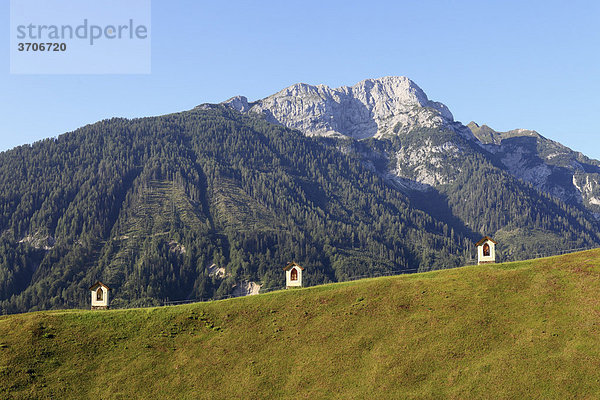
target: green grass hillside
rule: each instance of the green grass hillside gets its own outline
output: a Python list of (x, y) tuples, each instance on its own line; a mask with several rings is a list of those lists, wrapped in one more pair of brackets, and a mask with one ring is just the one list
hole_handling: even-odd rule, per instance
[(396, 277), (389, 277), (285, 291), (237, 299), (172, 307), (103, 311), (51, 311), (0, 317), (0, 399), (130, 399), (335, 398), (351, 399), (456, 398), (502, 398), (577, 399), (600, 398), (600, 249), (563, 256), (515, 263), (469, 267)]

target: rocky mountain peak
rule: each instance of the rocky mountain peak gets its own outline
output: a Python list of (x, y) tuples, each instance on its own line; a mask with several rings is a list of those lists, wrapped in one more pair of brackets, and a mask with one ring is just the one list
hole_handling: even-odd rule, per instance
[(250, 108), (247, 98), (244, 96), (235, 96), (224, 102), (223, 103), (223, 104), (227, 104), (231, 107), (241, 112), (247, 112)]
[(430, 101), (424, 91), (410, 79), (400, 76), (389, 76), (376, 79), (366, 79), (352, 86), (344, 86), (337, 88), (331, 88), (325, 85), (311, 85), (303, 83), (297, 83), (255, 103), (249, 103), (245, 97), (238, 96), (222, 103), (239, 111), (264, 114), (268, 121), (303, 131), (306, 135), (336, 136), (346, 136), (359, 139), (402, 134), (418, 128), (440, 128), (449, 127), (455, 124), (452, 114), (446, 106), (438, 102)]
[(504, 139), (508, 139), (522, 137), (530, 137), (538, 139), (545, 139), (544, 137), (534, 130), (520, 129), (516, 129), (505, 132), (500, 132), (495, 130), (484, 124), (480, 125), (473, 121), (471, 121), (467, 126), (479, 141), (484, 144), (493, 144), (500, 145)]

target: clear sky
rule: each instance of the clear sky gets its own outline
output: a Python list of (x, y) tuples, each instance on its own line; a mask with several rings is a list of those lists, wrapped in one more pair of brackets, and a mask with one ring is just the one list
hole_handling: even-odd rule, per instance
[[(152, 73), (147, 75), (10, 75), (8, 29), (4, 29), (6, 37), (0, 43), (3, 65), (0, 75), (0, 151), (66, 132), (83, 125), (114, 116), (129, 117), (152, 116), (185, 110), (206, 102), (220, 102), (240, 93), (252, 100), (259, 99), (297, 82), (332, 86), (351, 85), (363, 79), (402, 74), (415, 81), (431, 99), (445, 103), (457, 119), (465, 124), (472, 120), (499, 130), (519, 128), (533, 129), (591, 157), (600, 159), (599, 123), (600, 105), (600, 1), (542, 1), (432, 1), (428, 0), (370, 1), (259, 1), (152, 0)], [(0, 18), (9, 25), (9, 1), (1, 1)]]

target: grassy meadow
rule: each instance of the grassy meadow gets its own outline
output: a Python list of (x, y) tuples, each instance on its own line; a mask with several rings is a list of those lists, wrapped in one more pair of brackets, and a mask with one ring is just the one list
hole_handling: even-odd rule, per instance
[(600, 397), (600, 249), (574, 254), (515, 263), (475, 266), (410, 275), (379, 278), (286, 291), (220, 301), (156, 308), (100, 311), (67, 310), (0, 316), (0, 399), (305, 399), (463, 399), (467, 398), (496, 399), (591, 399)]

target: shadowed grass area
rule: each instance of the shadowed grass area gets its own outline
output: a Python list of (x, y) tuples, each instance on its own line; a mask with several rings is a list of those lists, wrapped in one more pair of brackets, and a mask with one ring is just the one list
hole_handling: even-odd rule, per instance
[(575, 254), (516, 263), (477, 266), (395, 277), (388, 277), (277, 292), (231, 300), (158, 308), (104, 311), (51, 311), (0, 317), (0, 399), (62, 398), (129, 399), (133, 398), (212, 399), (314, 398), (375, 399), (404, 398), (538, 398), (542, 399), (599, 398), (600, 389), (600, 249)]

